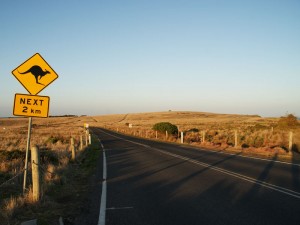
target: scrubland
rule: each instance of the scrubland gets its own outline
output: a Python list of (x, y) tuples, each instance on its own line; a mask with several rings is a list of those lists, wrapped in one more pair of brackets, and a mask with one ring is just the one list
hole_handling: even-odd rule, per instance
[[(80, 204), (88, 190), (87, 180), (95, 166), (96, 159), (99, 155), (99, 145), (92, 146), (92, 151), (89, 147), (82, 151), (78, 151), (78, 158), (76, 162), (71, 162), (70, 143), (71, 136), (75, 139), (75, 146), (79, 149), (80, 136), (85, 134), (84, 123), (88, 123), (90, 127), (101, 127), (144, 138), (150, 138), (157, 141), (166, 141), (180, 144), (181, 140), (180, 133), (184, 133), (184, 144), (214, 150), (288, 161), (296, 163), (300, 162), (299, 150), (300, 144), (300, 126), (291, 127), (287, 126), (280, 126), (280, 118), (263, 118), (257, 115), (239, 115), (219, 114), (200, 112), (170, 112), (165, 112), (107, 115), (90, 117), (86, 116), (76, 117), (53, 117), (40, 119), (33, 118), (31, 142), (31, 146), (36, 145), (40, 148), (42, 179), (42, 200), (37, 203), (32, 201), (30, 171), (28, 175), (28, 186), (26, 192), (22, 194), (23, 175), (27, 138), (28, 118), (0, 118), (0, 224), (17, 224), (28, 219), (38, 218), (46, 224), (52, 224), (47, 222), (51, 218), (57, 218), (60, 214), (68, 215), (70, 209), (76, 214), (76, 204)], [(167, 138), (165, 133), (157, 133), (152, 129), (154, 124), (160, 122), (170, 122), (178, 127), (179, 134), (169, 134)], [(293, 151), (289, 151), (289, 133), (293, 131)], [(237, 143), (235, 143), (235, 133), (237, 133)]]
[[(31, 146), (38, 145), (41, 159), (41, 170), (42, 190), (41, 188), (42, 200), (38, 203), (34, 203), (31, 188), (31, 175), (30, 152), (29, 153), (29, 160), (27, 182), (27, 188), (24, 194), (22, 190), (23, 184), (23, 175), (27, 142), (28, 126), (28, 118), (1, 118), (0, 121), (0, 218), (0, 224), (20, 224), (20, 222), (30, 219), (40, 218), (41, 220), (58, 216), (65, 206), (63, 198), (75, 191), (74, 187), (70, 187), (70, 182), (78, 182), (78, 189), (83, 188), (85, 184), (80, 183), (80, 179), (76, 181), (74, 172), (79, 171), (82, 175), (80, 160), (86, 158), (87, 154), (85, 149), (79, 152), (80, 136), (85, 137), (84, 123), (88, 123), (91, 118), (85, 117), (54, 117), (44, 119), (32, 118)], [(78, 161), (71, 163), (70, 142), (72, 136), (75, 140), (75, 145), (77, 148)]]
[[(180, 133), (184, 132), (184, 143), (204, 148), (222, 151), (233, 152), (238, 152), (241, 154), (267, 158), (274, 158), (287, 161), (300, 161), (299, 151), (300, 143), (300, 127), (279, 126), (280, 118), (264, 118), (257, 115), (218, 114), (201, 112), (170, 112), (145, 113), (131, 114), (124, 114), (93, 117), (98, 121), (98, 125), (121, 132), (132, 135), (156, 139), (156, 134), (152, 128), (154, 124), (161, 122), (169, 122), (177, 126), (179, 131), (179, 135), (168, 135), (167, 141), (180, 143)], [(289, 138), (290, 132), (293, 132), (293, 152), (288, 151), (289, 143)], [(166, 135), (163, 133), (158, 133), (158, 140), (166, 140)], [(237, 147), (235, 144), (235, 132), (237, 132)], [(129, 128), (129, 124), (132, 124), (132, 128)], [(203, 132), (205, 132), (205, 138), (203, 138)]]

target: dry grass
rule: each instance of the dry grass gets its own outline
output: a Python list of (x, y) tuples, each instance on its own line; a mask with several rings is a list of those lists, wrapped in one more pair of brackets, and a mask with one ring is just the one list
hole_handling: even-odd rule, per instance
[[(0, 202), (0, 224), (17, 224), (20, 222), (18, 217), (28, 211), (31, 207), (27, 207), (33, 205), (30, 186), (31, 186), (30, 173), (28, 175), (28, 180), (29, 190), (22, 196), (23, 172), (27, 139), (28, 119), (20, 118), (0, 118), (0, 185), (19, 174), (20, 175), (4, 185), (0, 186), (0, 193), (1, 197)], [(67, 178), (64, 171), (70, 166), (70, 153), (69, 149), (71, 137), (75, 138), (75, 145), (79, 146), (80, 137), (84, 132), (83, 124), (95, 121), (88, 117), (62, 117), (60, 118), (53, 118), (41, 119), (33, 118), (31, 141), (31, 146), (38, 145), (40, 150), (42, 170), (42, 196), (44, 196), (56, 185), (62, 185), (66, 183)], [(31, 168), (30, 162), (28, 167)], [(52, 201), (50, 200), (47, 204)]]
[(94, 119), (98, 121), (97, 124), (100, 125), (114, 128), (115, 127), (120, 127), (118, 128), (126, 127), (125, 124), (129, 123), (133, 124), (135, 128), (145, 128), (147, 129), (152, 128), (153, 124), (160, 122), (166, 121), (179, 126), (179, 130), (187, 130), (196, 127), (203, 129), (208, 127), (216, 129), (223, 128), (229, 129), (239, 127), (253, 126), (258, 123), (264, 125), (268, 125), (275, 124), (278, 119), (274, 118), (262, 118), (258, 116), (252, 115), (245, 115), (223, 114), (206, 113), (198, 112), (157, 112), (155, 113), (147, 113), (125, 114), (112, 115), (100, 116), (95, 116)]
[[(64, 173), (71, 164), (72, 169), (81, 169), (77, 166), (70, 163), (70, 137), (75, 137), (75, 144), (79, 146), (79, 137), (84, 131), (83, 124), (87, 123), (92, 127), (103, 127), (142, 137), (156, 139), (156, 133), (151, 129), (156, 122), (169, 122), (178, 126), (180, 131), (185, 131), (185, 143), (205, 148), (256, 156), (281, 159), (289, 161), (299, 162), (300, 158), (298, 153), (300, 144), (300, 128), (294, 129), (294, 155), (288, 154), (286, 150), (289, 130), (280, 130), (275, 127), (279, 118), (262, 118), (258, 116), (246, 115), (233, 115), (193, 112), (158, 112), (154, 113), (124, 114), (88, 117), (64, 117), (41, 119), (33, 118), (31, 145), (39, 145), (41, 152), (42, 164), (44, 168), (43, 179), (42, 193), (43, 197), (42, 203), (33, 204), (30, 189), (25, 196), (20, 195), (22, 188), (23, 177), (19, 176), (10, 183), (0, 188), (1, 202), (0, 220), (5, 224), (17, 224), (29, 215), (39, 215), (39, 210), (51, 207), (56, 209), (59, 204), (64, 204), (64, 193), (70, 193), (76, 191), (86, 191), (86, 184), (81, 184), (87, 175), (74, 178), (78, 185), (78, 190), (68, 186), (69, 181), (75, 176), (74, 172)], [(0, 185), (5, 181), (18, 174), (24, 167), (28, 120), (27, 118), (11, 118), (7, 119), (1, 118), (0, 123)], [(234, 148), (234, 130), (238, 130), (239, 148)], [(180, 139), (176, 136), (169, 135), (167, 141), (180, 143)], [(165, 134), (158, 133), (158, 139), (166, 141)], [(202, 142), (203, 138), (201, 131), (206, 131), (206, 141)], [(200, 132), (186, 132), (194, 128)], [(56, 186), (63, 187), (60, 191), (55, 190)], [(59, 215), (60, 211), (55, 211), (52, 215)], [(62, 207), (58, 210), (65, 210), (69, 207)], [(133, 128), (128, 128), (128, 124), (133, 124)]]
[[(300, 129), (296, 128), (292, 129), (294, 136), (294, 147), (295, 155), (288, 154), (288, 147), (289, 129), (285, 129), (277, 128), (279, 118), (264, 118), (254, 115), (219, 114), (200, 112), (158, 112), (154, 113), (118, 114), (119, 115), (97, 116), (93, 118), (98, 121), (92, 125), (96, 126), (100, 126), (132, 135), (150, 138), (155, 138), (155, 132), (151, 129), (155, 123), (164, 122), (169, 122), (178, 126), (179, 130), (185, 133), (184, 139), (185, 143), (208, 148), (226, 151), (242, 151), (244, 154), (272, 158), (276, 155), (279, 159), (290, 161), (300, 160), (300, 156), (298, 155), (300, 143)], [(234, 130), (238, 130), (238, 149), (233, 148), (235, 142), (234, 135)], [(176, 136), (167, 138), (169, 141), (176, 142), (180, 141)], [(165, 134), (158, 134), (158, 139), (165, 140)], [(201, 131), (206, 131), (205, 143), (202, 142), (203, 137)], [(194, 128), (198, 129), (201, 132), (187, 132)], [(127, 124), (132, 124), (133, 128), (129, 129)]]

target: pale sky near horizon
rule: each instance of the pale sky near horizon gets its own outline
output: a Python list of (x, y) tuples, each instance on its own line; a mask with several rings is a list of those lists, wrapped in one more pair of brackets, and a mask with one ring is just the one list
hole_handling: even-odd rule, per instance
[(263, 116), (282, 116), (290, 112), (300, 117), (300, 0), (294, 0), (165, 0), (133, 0), (91, 1), (57, 0), (49, 1), (27, 0), (1, 0), (0, 8), (0, 117), (12, 116), (14, 93), (28, 94), (26, 90), (10, 72), (36, 53), (40, 53), (60, 77), (38, 95), (50, 96), (50, 115), (62, 115), (66, 114), (85, 115), (149, 112), (173, 110), (178, 111), (199, 111), (219, 113), (256, 114)]

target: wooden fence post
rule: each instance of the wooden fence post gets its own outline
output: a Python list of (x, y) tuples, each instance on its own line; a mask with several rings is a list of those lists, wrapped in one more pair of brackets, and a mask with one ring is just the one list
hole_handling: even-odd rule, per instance
[(85, 146), (88, 146), (88, 140), (89, 130), (87, 128), (85, 138)]
[(83, 136), (81, 134), (80, 139), (80, 150), (83, 150)]
[(32, 173), (32, 178), (33, 186), (32, 184), (33, 190), (32, 188), (33, 194), (33, 201), (35, 201), (35, 202), (40, 200), (40, 187), (41, 189), (40, 180), (40, 169), (39, 171), (40, 162), (39, 151), (37, 146), (33, 146), (31, 149), (31, 155)]
[(166, 141), (168, 138), (168, 131), (166, 129)]
[(289, 133), (289, 144), (288, 148), (290, 155), (292, 153), (293, 145), (293, 133), (291, 130)]
[(91, 146), (92, 142), (91, 133), (90, 135), (89, 133), (89, 143)]
[(72, 156), (71, 160), (74, 161), (75, 161), (76, 157), (75, 146), (74, 142), (74, 138), (72, 136), (71, 141), (71, 147), (70, 145), (71, 148)]
[(202, 131), (202, 143), (206, 142), (205, 141), (205, 135), (206, 135), (205, 131)]
[(235, 132), (235, 146), (233, 147), (237, 148), (238, 146), (238, 134), (236, 129)]
[(155, 135), (156, 133), (156, 140), (158, 137), (158, 132), (156, 130)]

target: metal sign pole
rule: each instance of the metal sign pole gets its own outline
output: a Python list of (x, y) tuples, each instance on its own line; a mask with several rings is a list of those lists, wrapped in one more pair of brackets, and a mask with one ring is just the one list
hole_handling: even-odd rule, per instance
[(23, 189), (23, 193), (25, 193), (26, 187), (27, 174), (28, 164), (28, 154), (30, 146), (31, 131), (32, 123), (32, 117), (29, 117), (28, 132), (27, 144), (26, 153), (25, 163), (24, 174)]

